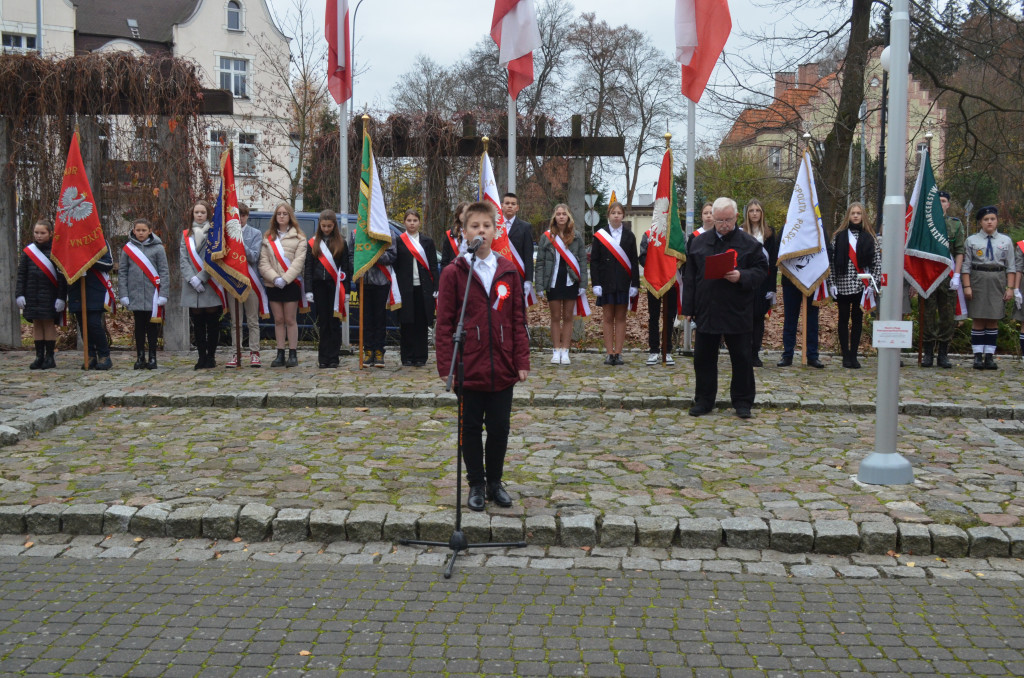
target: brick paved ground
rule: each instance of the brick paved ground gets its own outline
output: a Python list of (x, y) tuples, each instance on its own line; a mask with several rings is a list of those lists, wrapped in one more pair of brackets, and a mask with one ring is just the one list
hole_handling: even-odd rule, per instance
[(47, 561), (0, 559), (0, 671), (5, 675), (38, 676), (484, 676), (783, 676), (1024, 675), (1024, 628), (1021, 623), (1022, 582), (798, 580), (740, 574), (574, 570), (568, 572), (464, 567), (446, 582), (433, 567), (381, 565), (354, 566), (312, 564)]

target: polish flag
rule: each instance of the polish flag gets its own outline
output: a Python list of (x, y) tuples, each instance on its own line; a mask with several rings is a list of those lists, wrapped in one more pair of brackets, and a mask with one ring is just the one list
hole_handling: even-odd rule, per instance
[(351, 51), (348, 0), (327, 0), (325, 36), (328, 43), (328, 88), (334, 99), (340, 105), (352, 97), (352, 71), (350, 61)]
[(532, 52), (542, 44), (533, 0), (496, 0), (494, 10), (490, 35), (499, 48), (499, 64), (508, 67), (508, 90), (512, 99), (516, 99), (520, 91), (532, 83), (534, 79)]
[(699, 101), (731, 31), (731, 19), (727, 0), (677, 0), (675, 18), (676, 40), (676, 59), (682, 66), (682, 93), (695, 103)]

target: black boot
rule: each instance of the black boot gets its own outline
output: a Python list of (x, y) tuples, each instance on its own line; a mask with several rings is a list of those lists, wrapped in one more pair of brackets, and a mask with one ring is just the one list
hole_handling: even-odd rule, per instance
[(972, 364), (973, 369), (980, 370), (985, 369), (984, 364), (984, 355), (981, 353), (975, 353), (974, 356), (973, 366)]
[(42, 369), (52, 369), (56, 368), (54, 356), (55, 350), (56, 340), (48, 340), (44, 342), (45, 357)]
[(146, 365), (146, 369), (152, 370), (156, 370), (158, 366), (157, 364), (156, 349), (154, 348), (150, 348), (148, 356), (148, 361)]
[(937, 363), (938, 367), (948, 369), (953, 367), (948, 357), (948, 348), (949, 346), (948, 342), (938, 342), (938, 352)]
[(207, 369), (216, 367), (216, 363), (215, 356), (220, 337), (220, 318), (219, 314), (209, 314), (206, 319), (207, 337), (207, 357), (205, 365)]
[(35, 360), (30, 364), (29, 369), (32, 370), (37, 370), (42, 369), (45, 361), (45, 356), (44, 341), (38, 340), (34, 342), (36, 354)]
[(197, 318), (194, 326), (195, 341), (198, 357), (196, 364), (194, 366), (194, 370), (204, 369), (206, 364), (207, 356), (207, 335), (205, 329), (205, 324), (202, 318)]
[(277, 354), (275, 359), (271, 363), (270, 367), (284, 367), (286, 363), (285, 354), (285, 349), (277, 349)]
[(146, 369), (146, 362), (144, 350), (140, 349), (137, 352), (137, 360), (133, 367), (134, 370), (141, 370)]
[(928, 368), (932, 367), (934, 360), (934, 346), (932, 342), (925, 342), (923, 349), (923, 354), (920, 366), (924, 368)]
[(290, 368), (298, 366), (297, 351), (296, 349), (289, 349), (288, 353), (288, 357), (286, 363), (286, 367)]
[(994, 358), (994, 354), (990, 353), (986, 353), (984, 359), (984, 369), (989, 370), (994, 370), (999, 369), (997, 365)]

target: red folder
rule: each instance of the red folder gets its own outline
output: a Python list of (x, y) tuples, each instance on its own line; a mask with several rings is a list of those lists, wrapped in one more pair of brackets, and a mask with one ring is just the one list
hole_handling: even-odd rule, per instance
[(704, 278), (708, 280), (723, 279), (727, 273), (736, 269), (737, 259), (737, 251), (730, 249), (723, 253), (710, 256), (705, 259), (704, 270)]

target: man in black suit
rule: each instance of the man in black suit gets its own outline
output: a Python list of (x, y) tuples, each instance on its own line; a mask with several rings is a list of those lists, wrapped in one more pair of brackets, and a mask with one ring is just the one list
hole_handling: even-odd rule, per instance
[[(532, 290), (533, 270), (533, 251), (534, 247), (532, 225), (517, 218), (519, 207), (518, 199), (515, 193), (509, 192), (502, 197), (502, 213), (505, 220), (510, 242), (515, 249), (522, 261), (523, 270), (519, 272), (524, 281), (523, 288), (525, 298), (529, 297)], [(519, 270), (518, 262), (512, 262)]]
[[(768, 264), (761, 244), (752, 236), (736, 228), (737, 208), (735, 201), (722, 197), (713, 203), (714, 229), (694, 238), (689, 249), (684, 273), (682, 314), (696, 319), (696, 336), (693, 359), (696, 382), (693, 407), (688, 411), (691, 416), (699, 416), (712, 411), (716, 401), (719, 345), (723, 337), (729, 352), (733, 371), (730, 390), (732, 404), (740, 418), (750, 418), (755, 395), (752, 346), (753, 316), (751, 309), (768, 272)], [(708, 257), (732, 251), (735, 255), (735, 267), (719, 279), (705, 279), (705, 263)]]

